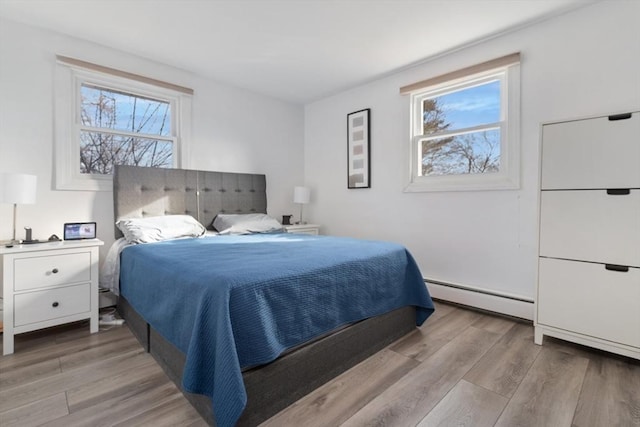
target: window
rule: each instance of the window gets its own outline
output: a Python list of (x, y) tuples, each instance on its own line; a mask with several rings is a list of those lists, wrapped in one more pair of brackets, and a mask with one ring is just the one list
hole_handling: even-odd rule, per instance
[(165, 101), (146, 98), (129, 93), (119, 92), (109, 89), (82, 83), (80, 89), (80, 123), (79, 127), (80, 147), (80, 174), (112, 174), (115, 164), (158, 167), (173, 167), (175, 140), (171, 132), (171, 104)]
[(518, 64), (510, 55), (506, 65), (503, 58), (403, 88), (400, 93), (410, 93), (411, 133), (409, 162), (410, 179), (405, 191), (444, 191), (502, 189), (517, 188), (519, 184), (519, 75)]
[(67, 58), (59, 60), (56, 70), (56, 164), (56, 189), (75, 190), (112, 190), (111, 176), (115, 165), (121, 164), (156, 167), (182, 167), (181, 158), (184, 148), (181, 143), (189, 135), (190, 90), (139, 76)]

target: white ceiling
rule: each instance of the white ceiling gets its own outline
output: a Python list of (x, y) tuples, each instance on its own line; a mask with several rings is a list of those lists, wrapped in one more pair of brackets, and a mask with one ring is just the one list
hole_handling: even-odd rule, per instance
[(0, 17), (50, 29), (193, 72), (215, 80), (298, 104), (306, 104), (462, 46), (592, 3), (594, 0), (234, 0), (0, 0)]

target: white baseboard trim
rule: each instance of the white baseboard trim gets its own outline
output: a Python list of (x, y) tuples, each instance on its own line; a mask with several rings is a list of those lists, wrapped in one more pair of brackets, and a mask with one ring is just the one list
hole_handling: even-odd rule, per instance
[(534, 302), (525, 298), (502, 295), (495, 293), (488, 293), (484, 290), (432, 281), (425, 279), (426, 284), (432, 297), (438, 299), (478, 308), (490, 311), (520, 318), (533, 321), (534, 317)]

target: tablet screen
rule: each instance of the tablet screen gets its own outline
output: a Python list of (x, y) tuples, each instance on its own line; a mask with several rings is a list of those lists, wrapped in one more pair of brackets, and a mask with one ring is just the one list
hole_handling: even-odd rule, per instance
[(64, 240), (92, 239), (96, 237), (96, 222), (91, 222), (89, 223), (68, 223), (64, 225)]

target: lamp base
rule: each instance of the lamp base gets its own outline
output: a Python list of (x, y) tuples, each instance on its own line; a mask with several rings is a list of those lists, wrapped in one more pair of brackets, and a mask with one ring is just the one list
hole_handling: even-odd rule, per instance
[(21, 242), (17, 240), (12, 240), (14, 239), (10, 240), (1, 241), (0, 244), (0, 245), (4, 246), (8, 248), (22, 244), (21, 243)]

